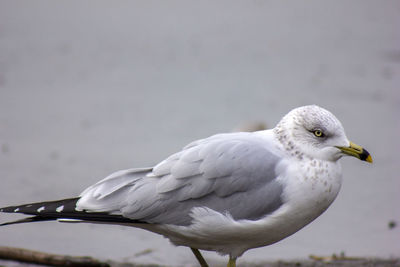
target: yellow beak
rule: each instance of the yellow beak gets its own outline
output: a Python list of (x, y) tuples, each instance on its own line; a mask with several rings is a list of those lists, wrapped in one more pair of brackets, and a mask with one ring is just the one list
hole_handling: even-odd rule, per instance
[(348, 155), (353, 156), (363, 161), (368, 161), (366, 162), (372, 163), (373, 161), (371, 156), (367, 150), (358, 145), (351, 142), (349, 147), (345, 147), (337, 146), (337, 148), (341, 150), (343, 153)]

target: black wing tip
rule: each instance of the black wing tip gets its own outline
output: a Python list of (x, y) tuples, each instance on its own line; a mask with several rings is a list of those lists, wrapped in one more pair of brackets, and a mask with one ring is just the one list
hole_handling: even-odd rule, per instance
[(70, 212), (75, 209), (76, 203), (80, 198), (69, 198), (65, 199), (53, 201), (49, 201), (30, 203), (19, 205), (9, 206), (0, 208), (0, 212), (9, 213), (14, 213), (30, 215), (34, 215), (33, 217), (29, 217), (14, 221), (2, 223), (0, 226), (4, 226), (9, 225), (16, 224), (33, 222), (44, 221), (56, 220), (58, 218), (53, 214), (57, 212), (59, 217), (61, 214), (57, 208), (65, 205), (65, 210), (68, 210)]
[(54, 220), (53, 218), (49, 218), (37, 216), (32, 216), (34, 217), (29, 217), (14, 221), (7, 222), (3, 223), (0, 224), (0, 226), (4, 226), (16, 224), (27, 223), (33, 222), (46, 221)]
[(31, 203), (27, 204), (0, 208), (0, 212), (13, 213), (20, 213), (28, 215), (33, 215), (35, 216), (15, 221), (0, 224), (0, 226), (13, 224), (43, 221), (48, 221), (62, 219), (66, 221), (71, 220), (80, 220), (84, 222), (114, 224), (146, 224), (146, 222), (127, 218), (121, 215), (115, 215), (104, 212), (98, 212), (76, 211), (76, 203), (80, 198), (70, 198), (54, 201), (50, 201)]
[(20, 205), (11, 206), (5, 207), (0, 208), (0, 212), (13, 213), (20, 213), (32, 215), (38, 215), (42, 211), (58, 212), (57, 208), (61, 208), (61, 206), (63, 206), (63, 210), (73, 211), (74, 209), (75, 211), (76, 203), (79, 199), (80, 198), (67, 198), (69, 199), (64, 199), (53, 201), (48, 201), (31, 203)]

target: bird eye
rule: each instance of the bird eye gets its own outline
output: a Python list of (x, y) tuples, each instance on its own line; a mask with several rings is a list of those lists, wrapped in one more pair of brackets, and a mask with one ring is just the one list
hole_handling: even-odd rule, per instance
[(324, 137), (325, 135), (322, 131), (322, 130), (317, 129), (313, 131), (313, 134), (317, 137)]

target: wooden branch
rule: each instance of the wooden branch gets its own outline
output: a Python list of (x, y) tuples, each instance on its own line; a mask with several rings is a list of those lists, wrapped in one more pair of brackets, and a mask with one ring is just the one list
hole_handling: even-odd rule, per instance
[(107, 267), (111, 266), (108, 263), (99, 261), (90, 257), (81, 257), (71, 256), (52, 254), (31, 250), (21, 248), (17, 248), (0, 246), (0, 259), (9, 260), (46, 265), (55, 266), (81, 267)]

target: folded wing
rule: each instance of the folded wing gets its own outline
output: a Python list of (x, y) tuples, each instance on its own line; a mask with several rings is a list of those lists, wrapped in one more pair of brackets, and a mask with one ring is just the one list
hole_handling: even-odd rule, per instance
[(254, 133), (233, 133), (217, 135), (191, 143), (178, 153), (174, 154), (151, 169), (136, 169), (118, 172), (90, 187), (82, 193), (77, 205), (78, 210), (87, 211), (104, 212), (150, 223), (157, 223), (183, 225), (188, 225), (191, 221), (191, 210), (195, 207), (206, 207), (222, 213), (228, 214), (237, 220), (245, 219), (250, 220), (256, 220), (272, 212), (282, 205), (282, 187), (277, 178), (279, 174), (276, 170), (276, 166), (280, 163), (281, 157), (274, 151), (267, 149), (268, 139), (259, 137)]

